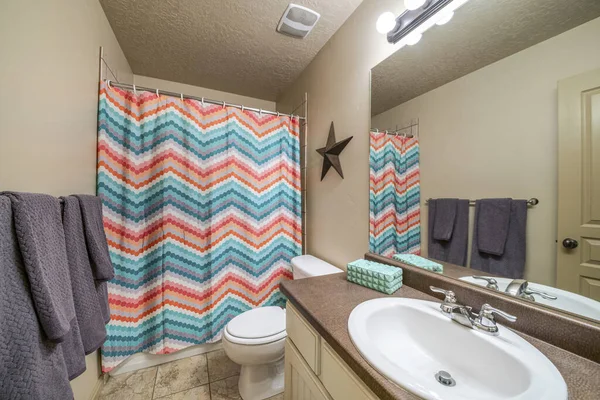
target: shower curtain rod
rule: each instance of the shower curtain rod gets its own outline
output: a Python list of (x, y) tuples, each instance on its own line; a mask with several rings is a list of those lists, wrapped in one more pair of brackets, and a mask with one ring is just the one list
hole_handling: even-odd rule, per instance
[(411, 133), (408, 135), (404, 135), (408, 137), (413, 137), (414, 135), (412, 132), (413, 127), (419, 126), (418, 122), (399, 128), (394, 129), (396, 130), (383, 130), (381, 131), (377, 128), (371, 128), (371, 131), (379, 133), (380, 132), (385, 132), (386, 134), (390, 134), (395, 135), (402, 131), (411, 128)]
[(167, 91), (159, 89), (143, 87), (132, 84), (118, 83), (110, 80), (106, 80), (108, 87), (115, 87), (123, 89), (137, 91), (137, 90), (151, 92), (168, 96), (186, 98), (200, 101), (204, 103), (217, 105), (234, 107), (242, 110), (242, 111), (247, 110), (270, 115), (297, 117), (301, 120), (307, 119), (298, 115), (280, 113), (278, 112), (243, 106), (238, 104), (228, 103), (224, 101), (219, 101), (180, 93)]

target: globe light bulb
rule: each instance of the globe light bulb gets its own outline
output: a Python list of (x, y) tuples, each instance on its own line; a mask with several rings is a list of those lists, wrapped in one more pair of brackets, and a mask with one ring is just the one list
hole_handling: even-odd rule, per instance
[(425, 4), (426, 0), (404, 0), (404, 4), (407, 10), (415, 10), (419, 8)]
[(410, 46), (412, 46), (416, 44), (421, 40), (422, 36), (422, 34), (420, 33), (410, 33), (406, 38), (406, 44)]
[(445, 13), (442, 13), (439, 18), (436, 22), (437, 25), (443, 25), (447, 23), (451, 20), (454, 15), (454, 12), (449, 12)]
[(383, 12), (379, 17), (376, 23), (376, 27), (377, 31), (381, 34), (386, 34), (392, 30), (396, 26), (395, 15), (391, 12)]

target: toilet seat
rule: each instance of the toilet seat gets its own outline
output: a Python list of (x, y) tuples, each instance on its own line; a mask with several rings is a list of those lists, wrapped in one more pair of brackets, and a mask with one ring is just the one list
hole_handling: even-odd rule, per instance
[(286, 328), (286, 314), (284, 309), (274, 306), (253, 309), (245, 312), (232, 319), (227, 325), (223, 333), (226, 340), (236, 344), (247, 345), (260, 345), (275, 342), (287, 337)]

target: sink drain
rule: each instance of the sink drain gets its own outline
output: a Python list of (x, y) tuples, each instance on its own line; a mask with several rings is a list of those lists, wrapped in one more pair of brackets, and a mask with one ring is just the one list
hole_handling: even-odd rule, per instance
[(456, 382), (448, 372), (442, 370), (435, 374), (435, 377), (438, 382), (443, 385), (451, 387), (456, 385)]

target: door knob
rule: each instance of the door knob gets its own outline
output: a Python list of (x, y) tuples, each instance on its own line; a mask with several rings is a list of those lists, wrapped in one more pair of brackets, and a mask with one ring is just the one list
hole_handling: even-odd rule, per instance
[(563, 246), (567, 249), (574, 249), (578, 247), (578, 241), (574, 239), (570, 238), (567, 238), (562, 241)]

